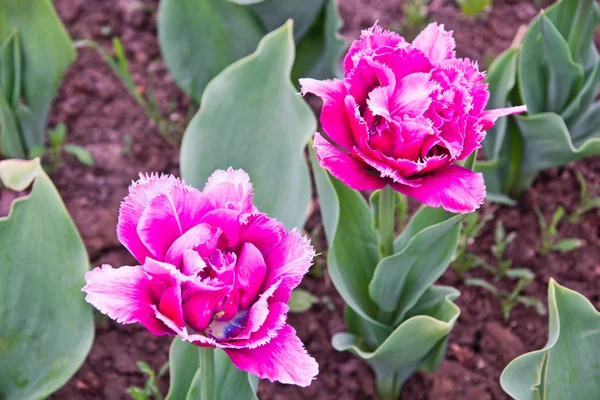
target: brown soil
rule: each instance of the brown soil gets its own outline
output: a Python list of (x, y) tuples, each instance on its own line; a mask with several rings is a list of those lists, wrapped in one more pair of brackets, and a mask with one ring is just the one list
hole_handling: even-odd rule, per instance
[[(62, 86), (52, 112), (50, 125), (65, 121), (68, 127), (68, 141), (86, 147), (97, 161), (93, 168), (87, 168), (70, 159), (52, 175), (83, 237), (93, 264), (130, 265), (135, 261), (120, 245), (114, 232), (119, 204), (138, 171), (178, 173), (178, 151), (160, 136), (156, 127), (136, 104), (94, 50), (81, 49)], [(547, 320), (530, 308), (516, 305), (508, 321), (503, 321), (499, 301), (486, 291), (466, 286), (450, 268), (440, 282), (458, 287), (463, 294), (457, 301), (462, 313), (450, 338), (448, 354), (439, 371), (431, 375), (418, 373), (405, 384), (402, 399), (429, 399), (506, 399), (497, 381), (504, 366), (518, 354), (544, 346), (547, 333)], [(537, 223), (533, 208), (535, 203), (549, 216), (559, 204), (572, 213), (578, 201), (578, 188), (574, 175), (576, 168), (584, 173), (590, 188), (600, 188), (600, 157), (546, 172), (539, 177), (520, 205), (515, 208), (500, 208), (495, 214), (508, 230), (517, 232), (517, 239), (509, 246), (508, 255), (516, 265), (533, 269), (537, 279), (524, 292), (546, 302), (546, 287), (550, 277), (588, 297), (596, 306), (600, 306), (600, 212), (589, 212), (582, 223), (574, 225), (565, 222), (559, 226), (562, 236), (584, 239), (585, 245), (572, 253), (541, 256), (536, 251), (539, 245)], [(331, 335), (344, 330), (342, 302), (328, 278), (324, 257), (320, 256), (302, 286), (317, 295), (322, 301), (305, 314), (290, 314), (290, 321), (320, 366), (319, 378), (307, 389), (261, 381), (258, 394), (264, 399), (366, 399), (374, 397), (373, 378), (367, 366), (349, 354), (336, 352), (330, 345)], [(188, 105), (185, 97), (176, 87), (161, 61), (156, 36), (156, 14), (136, 7), (137, 1), (109, 0), (94, 2), (83, 0), (56, 0), (55, 4), (73, 39), (93, 39), (109, 49), (111, 36), (121, 36), (137, 84), (142, 91), (148, 91), (149, 75), (164, 113), (174, 104), (176, 110), (168, 118), (185, 126)], [(126, 399), (129, 385), (143, 386), (145, 378), (136, 367), (137, 360), (148, 362), (156, 371), (167, 361), (170, 338), (153, 336), (138, 325), (123, 326), (98, 315), (95, 344), (81, 370), (51, 399)], [(497, 0), (489, 14), (478, 20), (462, 18), (452, 0), (433, 0), (428, 8), (430, 20), (445, 23), (447, 28), (455, 31), (459, 55), (473, 58), (484, 64), (508, 46), (520, 25), (528, 22), (537, 11), (530, 2)], [(402, 0), (340, 0), (345, 36), (352, 38), (376, 21), (387, 27), (402, 21)], [(489, 259), (495, 222), (491, 222), (469, 250)], [(325, 246), (318, 204), (306, 227), (320, 253)], [(488, 273), (476, 269), (467, 276), (491, 279)], [(13, 200), (4, 195), (0, 199), (0, 211)], [(168, 376), (160, 383), (164, 393), (168, 387)], [(509, 290), (511, 282), (500, 282), (499, 286)], [(143, 3), (156, 8), (157, 0)]]

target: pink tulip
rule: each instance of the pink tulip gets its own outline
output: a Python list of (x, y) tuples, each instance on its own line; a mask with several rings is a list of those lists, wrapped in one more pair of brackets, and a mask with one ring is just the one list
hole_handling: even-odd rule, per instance
[(442, 207), (450, 212), (466, 213), (474, 211), (484, 201), (485, 187), (482, 175), (454, 164), (455, 160), (463, 160), (480, 147), (486, 130), (493, 126), (498, 117), (525, 112), (526, 106), (484, 111), (489, 97), (485, 76), (471, 60), (455, 58), (453, 32), (446, 32), (441, 24), (432, 23), (411, 44), (395, 33), (383, 30), (377, 25), (363, 32), (360, 39), (352, 44), (344, 60), (345, 75), (343, 80), (325, 80), (301, 79), (302, 94), (312, 93), (324, 100), (320, 118), (325, 135), (315, 134), (314, 145), (319, 163), (335, 177), (356, 190), (376, 190), (387, 185), (432, 207)]
[(307, 353), (292, 327), (286, 324), (289, 295), (308, 270), (315, 254), (307, 239), (294, 230), (286, 231), (281, 223), (259, 212), (252, 203), (252, 187), (248, 175), (242, 170), (216, 171), (209, 179), (203, 191), (192, 188), (172, 176), (140, 176), (140, 180), (132, 185), (121, 207), (117, 231), (119, 239), (142, 265), (116, 268), (106, 265), (86, 273), (86, 300), (119, 323), (140, 323), (155, 335), (178, 335), (184, 340), (200, 346), (218, 347), (224, 350), (239, 369), (273, 381), (308, 386), (318, 373), (318, 364)]

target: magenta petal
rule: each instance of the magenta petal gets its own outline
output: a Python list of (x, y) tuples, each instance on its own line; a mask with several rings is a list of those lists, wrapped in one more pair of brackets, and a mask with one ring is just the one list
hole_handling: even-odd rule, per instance
[(169, 190), (171, 187), (182, 184), (180, 180), (170, 175), (161, 175), (160, 178), (157, 174), (147, 175), (140, 174), (140, 179), (129, 187), (129, 194), (124, 200), (121, 205), (119, 213), (119, 219), (117, 227), (117, 235), (120, 241), (134, 256), (142, 264), (146, 257), (152, 254), (141, 241), (137, 232), (137, 226), (144, 210), (151, 200), (161, 193)]
[[(411, 162), (402, 163), (402, 160), (395, 161), (391, 160), (387, 163), (374, 160), (366, 155), (359, 149), (355, 147), (353, 150), (353, 154), (378, 172), (382, 180), (387, 183), (389, 180), (389, 183), (395, 182), (407, 185), (411, 185), (411, 182), (401, 175), (402, 172), (408, 172), (413, 173), (415, 168), (415, 164)], [(402, 168), (398, 167), (402, 166)]]
[(237, 210), (225, 209), (216, 209), (206, 214), (203, 218), (201, 222), (220, 228), (223, 232), (223, 234), (227, 240), (228, 247), (234, 247), (238, 242), (240, 230), (240, 214)]
[(184, 255), (184, 251), (190, 249), (197, 250), (201, 256), (206, 257), (210, 255), (216, 248), (221, 234), (221, 230), (205, 223), (201, 223), (192, 228), (176, 239), (167, 251), (165, 256), (164, 261), (169, 263), (175, 266), (179, 266)]
[(248, 219), (248, 223), (243, 227), (239, 238), (240, 242), (247, 243), (245, 242), (252, 243), (262, 254), (266, 254), (272, 250), (281, 240), (282, 234), (284, 230), (284, 225), (275, 219), (270, 218), (265, 214), (260, 213), (251, 215)]
[(330, 172), (333, 176), (352, 188), (356, 190), (374, 190), (383, 188), (387, 183), (377, 176), (371, 175), (368, 171), (367, 166), (354, 159), (349, 155), (341, 151), (326, 140), (317, 132), (314, 137), (314, 146), (319, 164)]
[(263, 285), (263, 289), (272, 287), (276, 282), (281, 281), (279, 286), (273, 295), (273, 301), (287, 303), (292, 290), (299, 284), (303, 277), (308, 271), (313, 262), (315, 254), (314, 248), (310, 245), (310, 241), (307, 237), (303, 237), (299, 232), (294, 230), (290, 231), (286, 231), (279, 245), (270, 252), (265, 259), (267, 267), (267, 274)]
[(241, 169), (235, 170), (230, 167), (226, 171), (220, 170), (215, 171), (208, 179), (204, 189), (203, 193), (211, 197), (215, 202), (216, 206), (220, 208), (233, 209), (243, 213), (249, 213), (256, 212), (256, 208), (252, 205), (253, 189), (249, 175)]
[(86, 294), (86, 301), (111, 318), (121, 323), (126, 324), (138, 322), (142, 324), (154, 335), (162, 335), (172, 333), (163, 323), (156, 319), (152, 306), (154, 298), (149, 281), (141, 267), (126, 266), (116, 269), (104, 264), (102, 268), (98, 267), (86, 273), (86, 286), (82, 289)]
[(430, 95), (437, 85), (430, 81), (430, 75), (426, 73), (414, 73), (405, 77), (394, 87), (389, 86), (377, 88), (371, 92), (367, 103), (373, 114), (382, 116), (390, 121), (395, 117), (408, 117), (415, 118), (422, 115), (428, 108), (431, 103)]
[(178, 326), (183, 327), (184, 323), (181, 300), (181, 286), (177, 284), (172, 286), (164, 291), (160, 299), (158, 310), (164, 315), (170, 319)]
[(265, 278), (267, 269), (264, 258), (259, 250), (255, 246), (250, 243), (245, 243), (242, 247), (236, 267), (236, 282), (235, 286), (238, 290), (240, 295), (239, 305), (241, 309), (245, 309), (249, 307), (257, 296)]
[(451, 31), (445, 31), (443, 24), (431, 23), (415, 38), (412, 44), (416, 48), (422, 51), (429, 59), (432, 63), (437, 64), (445, 60), (455, 58), (455, 42)]
[(285, 325), (270, 342), (261, 346), (251, 349), (224, 349), (231, 359), (234, 365), (240, 369), (252, 373), (262, 379), (268, 379), (272, 382), (277, 381), (288, 384), (294, 384), (305, 387), (309, 386), (318, 373), (318, 364), (306, 351), (302, 343), (291, 326)]
[(167, 251), (176, 239), (200, 222), (201, 218), (210, 210), (214, 209), (214, 204), (211, 199), (198, 190), (181, 185), (171, 188), (152, 199), (142, 214), (137, 229), (140, 238), (144, 244), (151, 252), (154, 259), (163, 260)]
[(363, 30), (359, 40), (355, 40), (351, 45), (344, 59), (343, 63), (346, 74), (350, 73), (355, 66), (360, 58), (360, 55), (367, 56), (372, 54), (377, 50), (380, 52), (387, 47), (390, 51), (401, 44), (406, 43), (405, 39), (393, 31), (385, 30), (380, 26), (376, 24), (373, 27)]
[(504, 116), (512, 115), (527, 112), (527, 106), (525, 105), (512, 107), (496, 109), (483, 111), (482, 118), (483, 130), (486, 130), (494, 126), (497, 119)]
[(321, 98), (323, 102), (323, 106), (321, 111), (320, 120), (323, 129), (332, 141), (343, 148), (349, 149), (354, 145), (351, 130), (347, 120), (344, 99), (348, 94), (343, 82), (337, 79), (320, 81), (306, 78), (300, 80), (302, 94), (311, 93)]
[(436, 208), (442, 206), (446, 211), (457, 213), (469, 213), (475, 211), (484, 202), (485, 194), (485, 186), (482, 174), (474, 172), (468, 169), (455, 165), (451, 165), (438, 171), (423, 177), (421, 181), (421, 185), (417, 187), (411, 187), (403, 185), (391, 185), (394, 189), (404, 194), (415, 198), (428, 206)]

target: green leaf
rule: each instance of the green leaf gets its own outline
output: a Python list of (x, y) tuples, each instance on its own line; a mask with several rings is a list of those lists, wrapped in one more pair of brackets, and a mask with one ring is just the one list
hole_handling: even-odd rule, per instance
[(316, 129), (316, 120), (309, 106), (297, 95), (289, 77), (294, 58), (294, 43), (292, 37), (292, 22), (265, 36), (255, 53), (229, 66), (208, 85), (203, 96), (202, 106), (189, 125), (184, 135), (181, 151), (181, 169), (183, 178), (192, 185), (200, 188), (215, 169), (243, 168), (250, 176), (255, 188), (255, 203), (260, 210), (280, 220), (289, 228), (303, 226), (311, 199), (310, 177), (304, 154), (305, 144)]
[(2, 285), (0, 292), (0, 396), (5, 400), (20, 400), (45, 398), (66, 383), (82, 364), (91, 347), (94, 329), (91, 307), (86, 303), (81, 289), (85, 284), (84, 276), (88, 269), (89, 262), (84, 245), (56, 189), (41, 167), (39, 158), (31, 161), (11, 160), (0, 161), (0, 179), (6, 188), (23, 192), (33, 183), (30, 194), (14, 201), (9, 217), (0, 218), (0, 281)]
[[(411, 221), (405, 231), (409, 231), (409, 234), (403, 233), (405, 237), (409, 238), (407, 244), (395, 254), (381, 260), (377, 266), (369, 287), (370, 296), (383, 311), (395, 313), (395, 323), (402, 321), (406, 312), (413, 307), (426, 290), (436, 281), (447, 268), (455, 252), (458, 243), (460, 231), (460, 222), (464, 219), (464, 215), (456, 215), (445, 212), (440, 222), (440, 210), (428, 207), (422, 207)], [(421, 229), (415, 228), (414, 224), (419, 224)], [(428, 225), (422, 226), (423, 221)]]
[(326, 238), (329, 246), (328, 257), (328, 271), (335, 287), (346, 303), (363, 318), (378, 326), (386, 327), (375, 320), (378, 309), (369, 294), (367, 283), (371, 281), (374, 272), (379, 259), (379, 241), (377, 233), (373, 228), (371, 212), (365, 200), (359, 192), (355, 191), (329, 175), (317, 162), (314, 148), (311, 147), (310, 152), (320, 204)]
[(543, 349), (524, 354), (511, 362), (502, 373), (500, 380), (501, 386), (509, 395), (518, 400), (537, 400), (590, 399), (595, 398), (600, 391), (600, 382), (598, 372), (600, 367), (598, 363), (600, 344), (600, 316), (592, 304), (581, 294), (561, 286), (551, 279), (548, 290), (549, 326), (549, 341)]
[[(591, 103), (595, 100), (598, 90), (598, 84), (600, 81), (600, 63), (595, 66), (595, 67), (588, 75), (582, 88), (578, 92), (575, 97), (561, 113), (561, 117), (566, 121), (566, 125), (571, 128), (573, 124), (576, 124), (580, 117), (586, 113), (590, 107)], [(571, 133), (572, 137), (576, 137)]]
[(377, 348), (370, 347), (361, 337), (362, 332), (355, 330), (360, 323), (356, 314), (348, 324), (350, 333), (339, 333), (334, 336), (332, 342), (334, 348), (339, 351), (349, 351), (369, 363), (375, 371), (377, 387), (380, 395), (386, 395), (390, 398), (397, 398), (401, 387), (405, 380), (418, 368), (431, 372), (436, 369), (443, 357), (447, 341), (447, 336), (454, 325), (460, 313), (458, 308), (452, 301), (460, 294), (456, 289), (444, 287), (432, 287), (424, 294), (423, 299), (428, 308), (415, 306), (419, 308), (415, 314), (393, 330)]
[(457, 2), (460, 6), (462, 13), (468, 16), (476, 17), (480, 16), (487, 10), (491, 7), (491, 0), (457, 0)]
[(306, 290), (299, 288), (297, 288), (292, 291), (290, 298), (288, 302), (289, 310), (291, 312), (299, 313), (303, 313), (307, 311), (315, 304), (319, 302), (318, 298), (311, 293)]
[[(199, 347), (175, 337), (171, 345), (169, 353), (170, 377), (170, 389), (165, 400), (177, 400), (186, 399), (190, 391), (200, 391), (199, 386), (191, 387), (192, 383), (199, 384), (199, 380), (193, 381), (199, 366)], [(258, 378), (236, 368), (223, 350), (215, 348), (215, 364), (216, 392), (218, 400), (236, 399), (243, 400), (257, 400), (256, 390)]]
[(250, 5), (262, 2), (263, 0), (227, 0), (229, 1), (236, 4), (243, 5)]
[(56, 148), (60, 147), (64, 141), (66, 137), (66, 125), (62, 123), (57, 125), (52, 129), (48, 130), (48, 138), (50, 146)]
[(523, 173), (529, 173), (560, 165), (586, 157), (600, 154), (600, 129), (597, 133), (598, 137), (587, 138), (584, 142), (578, 141), (578, 148), (572, 142), (569, 132), (562, 118), (554, 113), (543, 113), (531, 116), (517, 116), (516, 120), (523, 137), (523, 152), (524, 156), (522, 168)]
[(327, 0), (265, 0), (259, 3), (254, 4), (251, 8), (263, 25), (266, 32), (274, 30), (281, 26), (289, 19), (293, 19), (294, 25), (294, 40), (298, 41), (306, 34), (317, 18), (320, 12)]
[(89, 167), (93, 166), (94, 162), (92, 155), (83, 147), (81, 146), (71, 144), (67, 144), (64, 148), (66, 152), (76, 157), (79, 162)]
[(128, 390), (129, 395), (134, 399), (132, 400), (148, 400), (148, 397), (144, 389), (137, 388), (132, 386)]
[(4, 0), (0, 8), (0, 41), (4, 40), (16, 27), (19, 33), (22, 62), (22, 99), (32, 112), (32, 123), (29, 130), (26, 126), (20, 126), (27, 150), (35, 145), (43, 144), (47, 118), (52, 101), (64, 74), (69, 66), (75, 60), (75, 54), (71, 40), (49, 0)]
[(570, 135), (573, 142), (574, 143), (580, 144), (592, 138), (600, 138), (600, 101), (593, 103), (577, 121), (577, 122), (570, 127)]
[(573, 61), (567, 42), (546, 15), (542, 12), (535, 20), (525, 35), (519, 59), (518, 73), (521, 96), (527, 105), (529, 116), (545, 112), (561, 112), (575, 95), (583, 83), (584, 72), (582, 67)]
[(488, 282), (482, 279), (476, 278), (469, 278), (464, 280), (464, 282), (466, 286), (473, 286), (482, 288), (489, 291), (495, 295), (495, 296), (499, 296), (500, 293), (496, 287)]
[(582, 246), (584, 243), (581, 239), (573, 238), (566, 238), (560, 240), (552, 246), (553, 250), (555, 250), (563, 252), (570, 252), (575, 250)]
[(0, 44), (0, 85), (5, 97), (12, 108), (16, 107), (21, 99), (21, 80), (22, 68), (21, 51), (18, 30), (14, 29), (4, 41)]
[(292, 71), (292, 80), (296, 85), (299, 78), (306, 77), (310, 77), (316, 79), (328, 79), (334, 77), (338, 77), (343, 75), (340, 60), (342, 53), (347, 49), (348, 45), (339, 32), (343, 24), (338, 8), (338, 0), (327, 0), (326, 4), (317, 20), (313, 25), (310, 30), (298, 44), (297, 51), (298, 55)]
[[(221, 0), (162, 0), (159, 5), (157, 28), (161, 53), (170, 72), (179, 86), (198, 103), (207, 84), (226, 67), (235, 61), (250, 54), (256, 47), (265, 32), (249, 8)], [(250, 80), (256, 79), (249, 74), (245, 79)]]
[(2, 93), (0, 93), (0, 153), (9, 158), (17, 158), (22, 159), (27, 158), (27, 153), (25, 145), (22, 139), (21, 132), (19, 128), (18, 121), (9, 104)]

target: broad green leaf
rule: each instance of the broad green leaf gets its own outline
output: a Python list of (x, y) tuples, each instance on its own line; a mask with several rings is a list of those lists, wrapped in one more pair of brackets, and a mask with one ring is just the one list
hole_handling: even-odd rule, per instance
[(91, 347), (94, 329), (91, 307), (86, 303), (81, 289), (85, 284), (84, 276), (88, 269), (89, 261), (82, 241), (56, 189), (41, 167), (39, 158), (31, 161), (13, 160), (0, 161), (0, 179), (5, 187), (22, 192), (32, 185), (31, 192), (13, 203), (10, 215), (0, 219), (0, 322), (0, 397), (5, 400), (44, 399), (69, 380), (83, 362)]
[(297, 288), (292, 291), (288, 304), (290, 312), (301, 313), (308, 311), (313, 305), (319, 302), (318, 298), (308, 291), (300, 288)]
[(265, 0), (259, 3), (254, 4), (251, 8), (263, 25), (266, 32), (274, 30), (281, 26), (289, 19), (293, 19), (294, 25), (294, 40), (298, 41), (305, 35), (313, 24), (327, 0)]
[(340, 59), (342, 54), (348, 45), (339, 33), (343, 23), (339, 14), (338, 5), (338, 0), (327, 0), (326, 4), (317, 20), (313, 25), (310, 30), (298, 44), (297, 52), (298, 56), (292, 71), (292, 80), (296, 84), (298, 79), (304, 77), (310, 77), (316, 79), (328, 79), (337, 76), (343, 76)]
[(516, 120), (523, 137), (523, 152), (524, 156), (522, 170), (525, 174), (568, 163), (586, 157), (600, 154), (600, 131), (596, 131), (595, 135), (590, 138), (582, 138), (573, 144), (568, 130), (563, 120), (559, 115), (552, 113), (543, 113), (531, 116), (517, 116)]
[(565, 120), (566, 124), (569, 128), (578, 121), (579, 117), (585, 114), (589, 109), (591, 104), (596, 98), (598, 91), (598, 85), (600, 81), (600, 62), (596, 66), (588, 75), (583, 86), (576, 95), (574, 99), (570, 102), (566, 109), (561, 113), (561, 117)]
[(0, 46), (0, 85), (5, 98), (12, 108), (15, 108), (21, 99), (21, 77), (22, 71), (21, 52), (18, 32), (15, 28)]
[(23, 90), (21, 94), (24, 102), (29, 107), (31, 114), (31, 124), (21, 124), (21, 130), (27, 149), (35, 145), (43, 144), (46, 121), (52, 101), (65, 72), (75, 58), (75, 53), (71, 40), (49, 0), (3, 0), (0, 6), (0, 41), (4, 40), (15, 28), (18, 29), (22, 61), (22, 80)]
[(260, 210), (282, 221), (286, 227), (302, 227), (308, 212), (311, 195), (309, 172), (304, 155), (305, 144), (316, 129), (315, 117), (307, 103), (297, 95), (289, 77), (294, 58), (294, 44), (292, 36), (292, 22), (265, 36), (255, 53), (231, 65), (218, 75), (206, 88), (200, 110), (193, 118), (184, 135), (181, 151), (181, 169), (183, 178), (192, 186), (201, 187), (215, 169), (242, 168), (249, 174), (254, 185), (255, 203)]
[[(171, 345), (169, 353), (170, 377), (170, 389), (165, 400), (180, 400), (188, 398), (188, 392), (196, 393), (200, 390), (199, 386), (191, 387), (192, 383), (199, 385), (199, 381), (193, 379), (198, 370), (200, 353), (199, 347), (175, 337)], [(218, 400), (238, 399), (243, 400), (257, 400), (256, 392), (258, 378), (236, 368), (223, 350), (215, 348), (215, 362), (216, 394)]]
[(20, 133), (18, 122), (7, 100), (1, 92), (0, 95), (0, 153), (11, 158), (18, 158), (23, 159), (27, 157), (27, 152)]
[(571, 99), (577, 92), (583, 83), (584, 72), (582, 67), (573, 61), (567, 42), (545, 14), (541, 13), (528, 30), (524, 39), (519, 60), (519, 84), (521, 95), (527, 105), (529, 114), (533, 115), (545, 112), (561, 112)]
[[(264, 33), (262, 28), (249, 8), (221, 0), (162, 0), (159, 5), (157, 28), (161, 53), (170, 72), (178, 84), (186, 93), (199, 102), (207, 84), (226, 67), (235, 61), (250, 54), (256, 47)], [(256, 79), (250, 75), (245, 78), (251, 80)]]
[(346, 186), (341, 182), (330, 176), (317, 162), (314, 149), (310, 148), (311, 158), (320, 204), (325, 233), (329, 247), (328, 256), (328, 271), (335, 287), (346, 303), (363, 318), (368, 320), (376, 325), (385, 326), (375, 320), (378, 308), (369, 295), (368, 284), (371, 280), (379, 259), (379, 242), (377, 233), (373, 228), (371, 212), (367, 203), (360, 193)]
[(403, 320), (406, 312), (413, 307), (426, 290), (438, 279), (447, 268), (457, 247), (460, 231), (460, 222), (464, 219), (464, 215), (454, 215), (450, 213), (444, 212), (444, 219), (440, 221), (440, 210), (428, 207), (422, 207), (411, 221), (402, 236), (402, 240), (408, 240), (405, 246), (400, 248), (398, 253), (381, 260), (377, 266), (369, 287), (370, 296), (383, 311), (393, 312), (396, 317), (394, 323), (398, 324)]
[(458, 307), (452, 302), (460, 293), (454, 288), (439, 288), (433, 287), (423, 296), (425, 304), (430, 308), (420, 307), (415, 315), (402, 322), (377, 348), (372, 348), (362, 338), (359, 316), (355, 315), (347, 322), (350, 332), (346, 333), (339, 333), (334, 336), (332, 342), (334, 348), (339, 351), (349, 351), (369, 363), (375, 371), (377, 387), (380, 395), (389, 395), (385, 398), (397, 398), (401, 386), (410, 375), (419, 368), (429, 372), (435, 370), (443, 358), (448, 335), (460, 313)]
[(568, 43), (574, 61), (582, 65), (585, 71), (587, 71), (594, 67), (598, 61), (598, 53), (593, 41), (594, 31), (600, 15), (600, 8), (594, 0), (561, 0), (546, 9), (545, 13)]
[[(490, 96), (486, 109), (496, 109), (510, 106), (510, 93), (516, 85), (517, 64), (519, 56), (519, 49), (512, 48), (507, 50), (497, 57), (490, 66), (487, 72), (487, 80), (489, 87)], [(508, 117), (502, 117), (497, 120), (494, 126), (486, 132), (486, 136), (483, 142), (483, 147), (488, 160), (492, 160), (499, 157), (506, 133)]]
[(551, 278), (548, 289), (549, 335), (548, 342), (543, 349), (524, 354), (511, 362), (502, 373), (500, 380), (501, 386), (509, 395), (518, 400), (535, 400), (594, 399), (600, 392), (600, 365), (598, 361), (600, 345), (600, 315), (591, 303), (582, 295), (558, 284)]
[(597, 101), (590, 106), (587, 110), (578, 120), (575, 124), (569, 127), (571, 139), (572, 139), (574, 143), (580, 143), (594, 137), (599, 138), (600, 136), (600, 101)]

